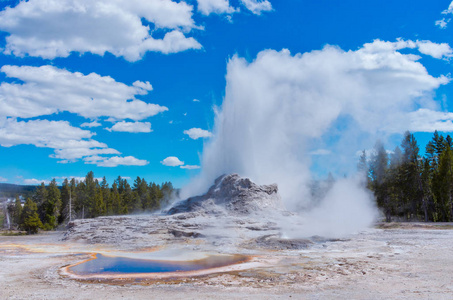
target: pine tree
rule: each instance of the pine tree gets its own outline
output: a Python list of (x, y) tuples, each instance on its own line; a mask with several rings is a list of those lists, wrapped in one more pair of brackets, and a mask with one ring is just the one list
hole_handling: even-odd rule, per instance
[(105, 215), (106, 209), (106, 207), (104, 201), (102, 192), (100, 188), (95, 190), (95, 196), (92, 202), (93, 202), (93, 210), (91, 214), (92, 217), (96, 217)]
[(405, 214), (407, 219), (411, 219), (417, 216), (419, 208), (421, 208), (426, 211), (427, 207), (427, 203), (421, 179), (421, 169), (419, 152), (419, 148), (414, 135), (409, 132), (406, 132), (403, 139), (401, 146), (403, 150), (403, 166), (402, 164), (404, 178), (403, 185), (406, 198), (406, 210)]
[(151, 201), (151, 209), (157, 210), (157, 209), (161, 208), (161, 204), (160, 202), (163, 197), (163, 194), (159, 186), (153, 182), (149, 184), (149, 189)]
[(71, 187), (70, 187), (68, 179), (66, 178), (63, 182), (61, 190), (61, 203), (62, 203), (59, 216), (58, 221), (59, 224), (63, 223), (69, 216), (69, 202), (71, 194)]
[(92, 171), (88, 172), (85, 178), (86, 191), (87, 195), (86, 202), (84, 205), (86, 216), (89, 218), (95, 217), (96, 207), (95, 208), (96, 205), (94, 200), (96, 196), (96, 192), (99, 187), (99, 183), (98, 183), (97, 179), (94, 178), (94, 174)]
[(44, 216), (43, 220), (45, 229), (48, 230), (55, 228), (57, 226), (58, 222), (57, 222), (61, 207), (62, 206), (61, 201), (61, 194), (59, 190), (55, 179), (53, 179), (47, 188), (47, 198), (41, 204), (41, 209), (43, 212)]
[(453, 151), (448, 145), (445, 150), (441, 154), (439, 160), (439, 165), (436, 173), (433, 179), (433, 192), (435, 196), (436, 216), (436, 220), (446, 222), (452, 220), (453, 210), (452, 198), (453, 186)]
[(33, 201), (37, 204), (38, 208), (38, 213), (41, 220), (44, 220), (46, 216), (46, 212), (44, 208), (44, 204), (47, 200), (47, 195), (48, 195), (46, 187), (43, 181), (40, 186), (36, 189), (34, 194), (33, 195)]
[(22, 207), (21, 202), (19, 196), (16, 196), (14, 209), (13, 220), (16, 225), (19, 225), (21, 221)]
[(43, 225), (39, 217), (37, 212), (38, 210), (36, 203), (35, 203), (29, 198), (27, 198), (26, 202), (23, 208), (21, 216), (20, 229), (27, 231), (28, 234), (33, 234), (37, 233), (39, 228), (43, 228)]
[(110, 194), (111, 199), (110, 201), (112, 204), (112, 210), (114, 215), (117, 215), (122, 214), (123, 209), (122, 208), (121, 198), (117, 187), (117, 183), (116, 180), (112, 186), (112, 190)]
[(87, 190), (85, 183), (86, 182), (79, 182), (76, 186), (75, 191), (76, 189), (76, 196), (75, 207), (76, 213), (78, 217), (83, 219), (87, 217), (88, 215), (87, 211), (89, 206), (88, 207), (89, 200)]
[(131, 187), (125, 178), (123, 181), (122, 179), (122, 188), (120, 192), (120, 194), (122, 202), (122, 206), (123, 210), (122, 213), (125, 214), (132, 213), (134, 210), (134, 200), (132, 191)]
[(433, 177), (432, 170), (429, 159), (424, 158), (422, 161), (422, 169), (421, 176), (422, 186), (424, 193), (426, 203), (423, 207), (424, 220), (427, 222), (431, 219), (432, 221), (432, 213), (433, 209), (432, 205), (433, 203), (432, 180)]
[(371, 186), (375, 194), (378, 206), (382, 208), (386, 217), (386, 221), (389, 222), (391, 221), (392, 206), (390, 202), (388, 180), (387, 181), (388, 163), (388, 156), (382, 142), (378, 141), (375, 146), (375, 152), (371, 160), (370, 165), (370, 176), (372, 181)]
[(389, 193), (389, 210), (391, 211), (391, 215), (397, 215), (401, 213), (401, 207), (404, 200), (404, 195), (401, 187), (403, 179), (402, 176), (402, 163), (403, 161), (402, 152), (398, 145), (390, 156), (390, 162), (388, 171), (387, 178)]
[(105, 176), (104, 176), (102, 181), (101, 184), (101, 188), (102, 196), (105, 206), (105, 211), (104, 215), (112, 215), (113, 213), (113, 204), (111, 200), (112, 199), (110, 194), (111, 194), (109, 186)]

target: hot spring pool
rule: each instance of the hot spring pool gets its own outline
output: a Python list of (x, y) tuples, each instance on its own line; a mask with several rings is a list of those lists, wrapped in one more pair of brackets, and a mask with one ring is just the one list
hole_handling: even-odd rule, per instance
[(126, 274), (130, 274), (182, 272), (195, 271), (223, 267), (248, 261), (249, 257), (242, 255), (212, 255), (202, 259), (186, 261), (154, 260), (102, 255), (98, 253), (93, 256), (93, 259), (68, 267), (68, 272), (78, 276), (91, 275), (110, 274), (115, 275)]

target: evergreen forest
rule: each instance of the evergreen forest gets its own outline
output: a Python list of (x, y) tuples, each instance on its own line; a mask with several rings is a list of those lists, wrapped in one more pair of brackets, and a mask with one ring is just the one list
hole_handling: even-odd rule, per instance
[(409, 132), (405, 132), (401, 145), (396, 147), (393, 152), (388, 153), (381, 142), (377, 142), (372, 154), (367, 158), (365, 150), (363, 151), (358, 164), (359, 171), (366, 175), (368, 188), (374, 193), (377, 204), (385, 216), (386, 221), (412, 221), (453, 222), (453, 157), (452, 140), (450, 136), (445, 137), (435, 131), (431, 140), (427, 143), (424, 156), (420, 156), (420, 150), (414, 135)]
[(28, 198), (23, 206), (17, 196), (15, 203), (9, 206), (8, 210), (12, 218), (12, 223), (20, 229), (35, 234), (39, 229), (50, 230), (57, 228), (61, 223), (65, 225), (71, 220), (83, 218), (94, 218), (99, 216), (120, 215), (155, 211), (166, 205), (172, 195), (175, 191), (171, 182), (166, 182), (159, 185), (153, 182), (147, 183), (144, 178), (137, 177), (131, 187), (126, 179), (118, 177), (110, 187), (105, 177), (100, 183), (95, 177), (93, 172), (89, 172), (83, 181), (65, 179), (60, 187), (54, 178), (47, 186), (43, 183), (37, 187), (32, 196)]

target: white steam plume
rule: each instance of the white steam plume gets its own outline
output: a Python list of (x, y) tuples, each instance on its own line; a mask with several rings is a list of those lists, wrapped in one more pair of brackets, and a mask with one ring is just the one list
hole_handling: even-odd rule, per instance
[[(311, 201), (307, 185), (311, 179), (310, 169), (311, 165), (310, 153), (317, 144), (332, 151), (324, 160), (333, 163), (327, 168), (349, 171), (356, 166), (356, 150), (369, 148), (371, 141), (395, 132), (403, 132), (412, 128), (397, 128), (398, 124), (405, 124), (408, 114), (420, 108), (433, 109), (436, 105), (432, 98), (432, 92), (442, 84), (448, 83), (449, 79), (443, 76), (436, 78), (428, 74), (426, 68), (418, 61), (421, 57), (411, 54), (402, 54), (399, 50), (403, 48), (400, 41), (392, 43), (377, 40), (355, 51), (344, 51), (336, 47), (328, 46), (321, 50), (292, 56), (288, 50), (277, 51), (267, 50), (260, 52), (252, 63), (236, 56), (228, 62), (226, 79), (227, 83), (225, 97), (221, 109), (217, 112), (213, 138), (205, 146), (202, 158), (202, 170), (200, 176), (182, 191), (182, 198), (205, 192), (217, 176), (227, 173), (238, 173), (260, 184), (277, 183), (287, 209), (294, 210), (310, 206)], [(359, 182), (340, 180), (320, 205), (314, 210), (312, 215), (305, 216), (306, 221), (322, 215), (331, 222), (321, 231), (326, 236), (331, 229), (331, 235), (340, 234), (358, 227), (353, 225), (342, 226), (342, 220), (353, 220), (361, 217), (360, 226), (371, 223), (375, 215), (371, 199)], [(333, 207), (339, 207), (334, 211), (328, 211)], [(352, 207), (361, 207), (360, 212)], [(334, 218), (334, 213), (343, 217)], [(334, 206), (342, 201), (343, 205)]]

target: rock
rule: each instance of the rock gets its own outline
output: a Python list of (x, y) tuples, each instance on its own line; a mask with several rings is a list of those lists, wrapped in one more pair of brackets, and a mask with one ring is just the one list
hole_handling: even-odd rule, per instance
[(256, 212), (269, 211), (284, 211), (284, 207), (278, 192), (278, 188), (276, 184), (266, 185), (257, 185), (247, 178), (242, 178), (237, 174), (231, 174), (229, 175), (223, 175), (216, 179), (214, 185), (209, 189), (207, 193), (201, 196), (192, 197), (177, 203), (166, 212), (170, 215), (196, 211), (211, 214), (220, 214), (225, 213), (235, 215), (249, 215)]
[(290, 214), (285, 210), (278, 192), (278, 185), (257, 185), (247, 178), (242, 178), (235, 174), (218, 177), (206, 194), (180, 201), (167, 211), (160, 214), (101, 217), (94, 219), (74, 220), (65, 235), (64, 240), (79, 240), (91, 244), (97, 243), (115, 245), (119, 248), (124, 249), (143, 247), (173, 246), (176, 242), (199, 247), (199, 243), (204, 243), (204, 247), (228, 249), (249, 242), (256, 247), (275, 249), (302, 249), (308, 244), (303, 241), (290, 241), (276, 238), (279, 232), (278, 222), (281, 218)]
[(176, 237), (192, 237), (196, 238), (204, 236), (203, 235), (197, 232), (189, 231), (180, 230), (176, 229), (169, 229), (169, 233)]
[(266, 235), (256, 239), (256, 245), (260, 247), (275, 250), (290, 250), (305, 249), (314, 243), (308, 239), (286, 239), (282, 238), (277, 235)]

